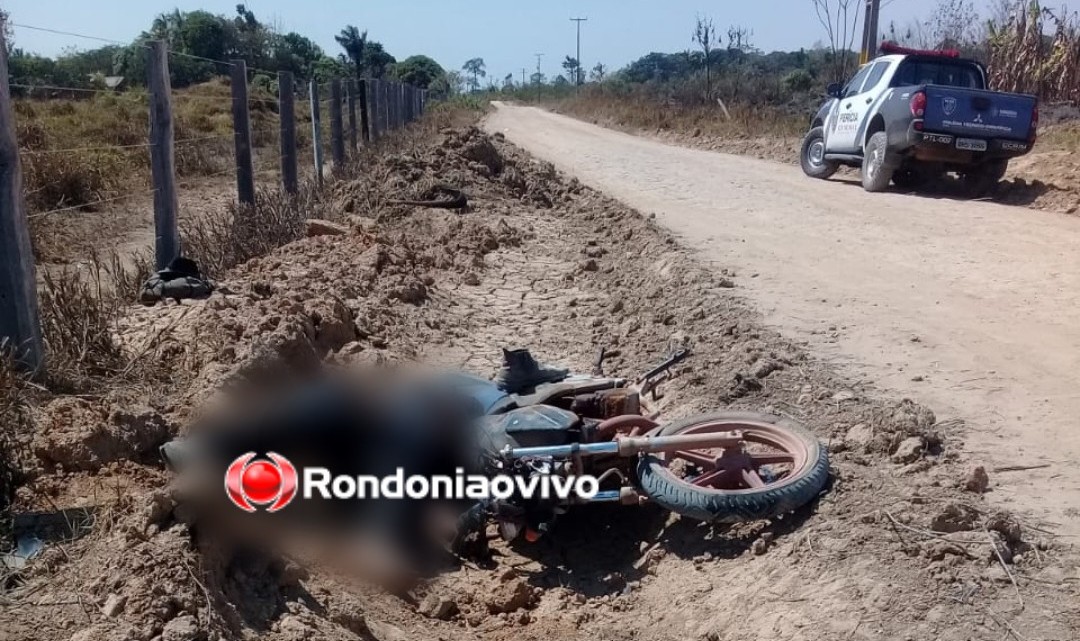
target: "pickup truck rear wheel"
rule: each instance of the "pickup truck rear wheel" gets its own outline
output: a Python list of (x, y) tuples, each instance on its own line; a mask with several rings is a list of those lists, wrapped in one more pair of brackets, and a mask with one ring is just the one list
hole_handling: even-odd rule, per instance
[(967, 192), (974, 197), (982, 197), (992, 190), (1005, 175), (1008, 165), (1008, 159), (1000, 159), (991, 161), (978, 165), (963, 173), (962, 179)]
[(877, 132), (870, 137), (865, 147), (861, 172), (862, 184), (865, 190), (871, 192), (880, 192), (888, 188), (894, 172), (896, 168), (887, 160), (887, 134), (883, 132)]
[(828, 178), (836, 172), (839, 167), (838, 163), (824, 160), (825, 148), (823, 128), (819, 126), (810, 130), (804, 139), (800, 154), (800, 164), (805, 174), (812, 177), (822, 179)]
[(897, 188), (907, 190), (912, 190), (917, 188), (922, 185), (924, 181), (924, 177), (923, 173), (913, 168), (908, 167), (899, 169), (895, 171), (892, 177), (892, 182)]

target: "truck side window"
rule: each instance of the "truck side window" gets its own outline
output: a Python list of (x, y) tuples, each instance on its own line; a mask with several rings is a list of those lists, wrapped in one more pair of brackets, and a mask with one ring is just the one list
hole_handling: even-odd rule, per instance
[(888, 68), (890, 63), (886, 61), (879, 61), (874, 64), (863, 85), (860, 91), (862, 93), (871, 90), (878, 84)]
[(859, 71), (844, 88), (842, 96), (844, 98), (854, 95), (860, 92), (862, 84), (871, 68), (871, 65), (864, 65)]
[(977, 89), (983, 88), (983, 81), (982, 74), (978, 67), (962, 61), (910, 59), (902, 62), (894, 76), (891, 85), (895, 87), (928, 84)]

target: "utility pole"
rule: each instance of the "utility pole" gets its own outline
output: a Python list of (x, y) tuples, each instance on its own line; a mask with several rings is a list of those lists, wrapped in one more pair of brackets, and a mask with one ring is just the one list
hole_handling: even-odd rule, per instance
[(541, 61), (545, 54), (543, 53), (537, 53), (535, 55), (537, 59), (536, 92), (537, 90), (537, 101), (539, 101), (541, 97), (541, 88), (542, 84), (541, 81), (542, 77), (541, 72)]
[(522, 86), (523, 90), (526, 86), (527, 88), (526, 75), (527, 71), (526, 68), (522, 68)]
[(576, 22), (577, 34), (577, 47), (576, 56), (577, 67), (576, 72), (575, 85), (580, 86), (582, 83), (582, 72), (581, 49), (581, 23), (589, 20), (586, 18), (570, 18), (571, 21)]
[(864, 30), (860, 60), (860, 64), (864, 64), (875, 57), (877, 53), (877, 48), (879, 17), (881, 0), (865, 0), (864, 26)]

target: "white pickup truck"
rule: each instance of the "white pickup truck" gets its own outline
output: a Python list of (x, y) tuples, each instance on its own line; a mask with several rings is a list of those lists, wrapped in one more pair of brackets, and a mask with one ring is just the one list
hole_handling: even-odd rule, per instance
[(811, 127), (802, 144), (800, 163), (807, 176), (828, 179), (841, 164), (860, 168), (863, 187), (869, 191), (882, 191), (892, 184), (907, 190), (951, 171), (958, 174), (973, 194), (982, 195), (1003, 177), (1010, 159), (1027, 153), (1035, 142), (1038, 125), (1038, 106), (1035, 96), (986, 90), (986, 71), (979, 62), (960, 58), (956, 51), (918, 51), (886, 43), (881, 46), (885, 54), (862, 66), (846, 85), (833, 84), (826, 90), (830, 97), (812, 118)]

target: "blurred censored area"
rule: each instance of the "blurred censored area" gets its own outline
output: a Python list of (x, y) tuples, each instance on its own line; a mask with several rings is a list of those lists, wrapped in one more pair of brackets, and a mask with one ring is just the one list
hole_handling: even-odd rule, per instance
[(469, 505), (450, 501), (382, 498), (324, 499), (316, 492), (307, 500), (298, 486), (296, 499), (278, 512), (269, 513), (263, 508), (248, 513), (231, 503), (223, 486), (227, 469), (239, 457), (250, 452), (263, 459), (269, 451), (282, 455), (296, 468), (301, 485), (304, 467), (324, 467), (333, 475), (386, 477), (401, 469), (405, 476), (453, 475), (456, 470), (475, 471), (480, 459), (470, 424), (482, 411), (445, 376), (413, 369), (383, 367), (324, 376), (314, 381), (275, 384), (230, 395), (191, 426), (190, 437), (164, 445), (162, 452), (169, 465), (179, 472), (177, 490), (197, 535), (267, 548), (287, 547), (290, 553), (331, 557), (338, 568), (358, 571), (380, 581), (394, 581), (434, 570), (446, 560), (445, 544), (452, 538), (454, 519)]

